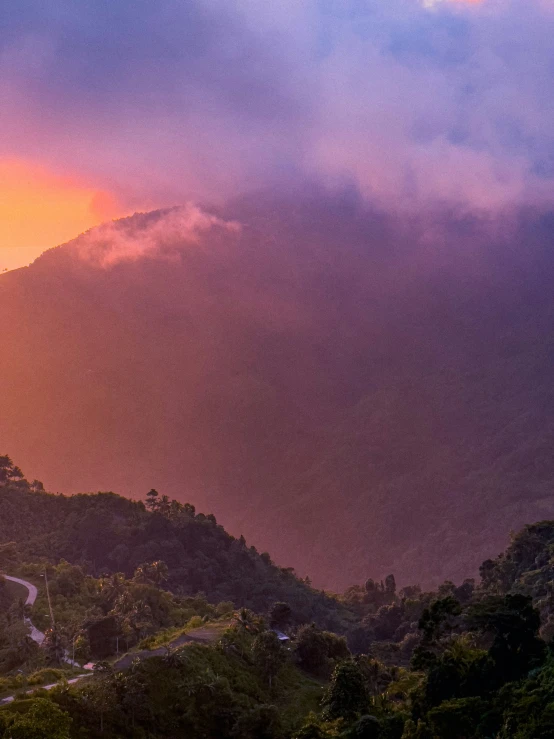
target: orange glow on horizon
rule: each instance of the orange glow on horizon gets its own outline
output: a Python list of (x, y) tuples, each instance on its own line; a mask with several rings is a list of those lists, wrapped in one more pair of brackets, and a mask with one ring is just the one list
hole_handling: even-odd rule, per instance
[(123, 215), (117, 201), (110, 193), (89, 187), (76, 177), (65, 177), (50, 172), (44, 168), (28, 162), (12, 159), (0, 161), (0, 272), (27, 265), (47, 249), (70, 240), (82, 232), (104, 221)]

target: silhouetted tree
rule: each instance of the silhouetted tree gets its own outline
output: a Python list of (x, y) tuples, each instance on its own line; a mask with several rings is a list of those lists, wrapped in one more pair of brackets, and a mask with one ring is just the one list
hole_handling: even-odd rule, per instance
[(0, 486), (7, 485), (13, 482), (19, 481), (23, 479), (23, 474), (20, 468), (14, 465), (10, 457), (6, 455), (0, 456)]
[(146, 500), (146, 506), (150, 511), (154, 511), (158, 509), (159, 503), (159, 494), (157, 490), (152, 489), (147, 493)]
[(272, 628), (283, 630), (289, 625), (292, 615), (292, 610), (289, 604), (284, 602), (277, 602), (272, 607), (269, 614), (269, 623)]

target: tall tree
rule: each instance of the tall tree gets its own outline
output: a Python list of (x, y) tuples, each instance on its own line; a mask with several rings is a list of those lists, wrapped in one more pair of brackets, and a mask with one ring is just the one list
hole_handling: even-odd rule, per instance
[(333, 672), (332, 679), (323, 699), (324, 717), (331, 719), (343, 718), (348, 721), (355, 719), (367, 711), (369, 702), (363, 674), (359, 666), (354, 661), (349, 660), (339, 663)]
[(146, 507), (151, 511), (157, 510), (159, 503), (159, 495), (158, 491), (152, 488), (147, 494), (146, 499)]
[(289, 604), (284, 602), (277, 602), (272, 607), (269, 614), (270, 627), (282, 630), (286, 629), (290, 622), (292, 617), (292, 610)]
[(252, 651), (254, 663), (267, 680), (271, 690), (273, 679), (278, 673), (286, 659), (286, 655), (276, 634), (272, 631), (264, 631), (255, 638), (252, 647)]
[(23, 474), (20, 468), (14, 465), (10, 457), (6, 455), (2, 455), (0, 458), (0, 486), (8, 485), (10, 483), (19, 481), (23, 479)]

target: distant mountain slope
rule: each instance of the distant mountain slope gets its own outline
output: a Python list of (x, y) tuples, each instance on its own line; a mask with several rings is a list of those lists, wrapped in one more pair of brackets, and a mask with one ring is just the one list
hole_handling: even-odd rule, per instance
[(30, 491), (24, 487), (0, 485), (0, 544), (16, 543), (17, 558), (32, 563), (43, 557), (54, 563), (62, 559), (82, 566), (88, 572), (98, 576), (106, 572), (123, 572), (129, 578), (141, 564), (162, 560), (168, 567), (167, 585), (172, 591), (185, 595), (203, 593), (212, 604), (224, 601), (266, 612), (276, 602), (287, 601), (300, 619), (309, 622), (313, 620), (324, 626), (343, 631), (348, 621), (347, 610), (336, 601), (297, 578), (291, 571), (274, 565), (266, 553), (261, 554), (241, 539), (232, 538), (216, 521), (214, 516), (196, 512), (190, 505), (177, 507), (168, 503), (166, 512), (150, 512), (139, 502), (131, 501), (111, 493), (65, 496)]
[(425, 584), (472, 574), (482, 560), (505, 547), (504, 532), (531, 520), (554, 517), (553, 476), (554, 397), (552, 381), (554, 299), (551, 216), (523, 212), (509, 222), (462, 214), (426, 214), (399, 220), (368, 209), (349, 196), (336, 201), (319, 194), (286, 200), (257, 195), (208, 214), (189, 209), (143, 214), (93, 231), (43, 256), (30, 267), (0, 276), (0, 312), (2, 323), (0, 440), (29, 473), (44, 480), (49, 490), (69, 491), (111, 489), (140, 498), (150, 486), (215, 513), (225, 526), (321, 584), (337, 588), (394, 571), (400, 581), (420, 580)]

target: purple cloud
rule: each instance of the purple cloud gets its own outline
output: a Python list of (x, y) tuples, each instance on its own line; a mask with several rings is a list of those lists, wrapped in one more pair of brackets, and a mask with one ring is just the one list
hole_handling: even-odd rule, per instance
[(486, 0), (479, 5), (443, 2), (427, 8), (420, 0), (280, 2), (276, 8), (251, 0), (127, 1), (41, 3), (36, 0), (7, 0), (0, 8), (0, 94), (3, 104), (0, 156), (32, 158), (60, 171), (79, 172), (128, 204), (172, 204), (192, 197), (217, 200), (254, 188), (317, 180), (331, 187), (352, 184), (366, 196), (397, 208), (444, 200), (488, 208), (524, 202), (550, 202), (554, 176), (553, 11), (541, 0)]

